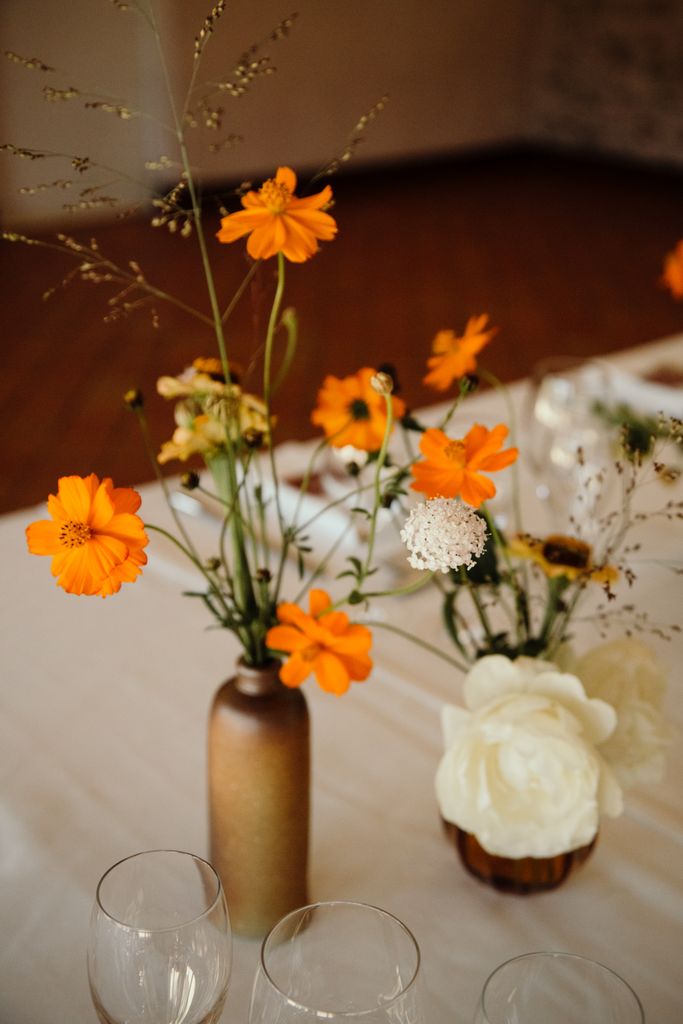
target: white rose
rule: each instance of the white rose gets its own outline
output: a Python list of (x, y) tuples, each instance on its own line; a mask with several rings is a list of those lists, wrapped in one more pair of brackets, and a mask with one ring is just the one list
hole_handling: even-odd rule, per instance
[(606, 701), (614, 707), (618, 715), (617, 727), (609, 738), (601, 744), (600, 751), (612, 767), (624, 789), (640, 783), (658, 782), (664, 774), (665, 750), (671, 738), (671, 731), (662, 714), (662, 701), (665, 688), (664, 672), (651, 650), (637, 640), (627, 638), (603, 644), (593, 649), (579, 659), (575, 671), (581, 680), (588, 695)]
[(594, 838), (601, 814), (618, 815), (622, 809), (621, 790), (611, 770), (595, 747), (612, 734), (617, 720), (613, 707), (601, 700), (588, 698), (579, 679), (541, 660), (521, 658), (514, 661), (495, 655), (480, 659), (468, 673), (464, 686), (466, 709), (446, 705), (442, 716), (446, 749), (436, 775), (436, 791), (442, 817), (475, 836), (488, 853), (514, 858), (552, 856), (584, 846)]

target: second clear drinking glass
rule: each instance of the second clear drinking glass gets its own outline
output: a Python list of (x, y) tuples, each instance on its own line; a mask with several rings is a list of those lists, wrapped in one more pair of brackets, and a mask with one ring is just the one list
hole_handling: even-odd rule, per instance
[(220, 1017), (227, 991), (231, 965), (231, 936), (228, 914), (220, 880), (211, 865), (195, 855), (171, 850), (157, 850), (136, 854), (114, 865), (101, 877), (91, 918), (88, 952), (88, 974), (93, 1001), (101, 1024), (215, 1024)]
[(264, 941), (253, 990), (249, 1024), (313, 1024), (318, 1021), (337, 1024), (352, 1020), (360, 1024), (423, 1024), (419, 946), (411, 932), (394, 916), (378, 908), (360, 903), (337, 901), (304, 907), (286, 916), (273, 928)]
[(617, 974), (605, 965), (579, 955), (560, 952), (534, 952), (519, 956), (500, 965), (486, 981), (474, 1019), (474, 1024), (644, 1024), (645, 1019), (640, 1001), (631, 987)]

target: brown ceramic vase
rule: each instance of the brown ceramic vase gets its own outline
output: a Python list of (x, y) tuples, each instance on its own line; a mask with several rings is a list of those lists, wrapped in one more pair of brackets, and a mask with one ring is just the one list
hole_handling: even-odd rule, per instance
[(239, 661), (235, 675), (226, 681), (216, 694), (210, 714), (208, 744), (210, 858), (222, 881), (227, 899), (233, 932), (245, 936), (263, 936), (283, 915), (307, 903), (307, 871), (309, 820), (310, 762), (309, 717), (305, 698), (301, 690), (285, 688), (278, 678), (279, 662), (274, 661), (263, 667), (252, 668)]
[(484, 883), (500, 891), (518, 895), (529, 895), (555, 889), (565, 881), (571, 873), (586, 861), (596, 845), (597, 837), (589, 844), (569, 852), (550, 857), (540, 858), (531, 857), (509, 858), (490, 854), (482, 847), (474, 836), (449, 823), (444, 822), (446, 830), (456, 846), (462, 863), (468, 872)]

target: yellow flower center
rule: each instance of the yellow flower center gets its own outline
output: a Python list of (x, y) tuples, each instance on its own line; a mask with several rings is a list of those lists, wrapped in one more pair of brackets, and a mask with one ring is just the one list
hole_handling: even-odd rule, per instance
[(283, 213), (289, 204), (292, 196), (291, 192), (287, 186), (278, 182), (274, 179), (267, 179), (261, 187), (259, 194), (264, 204), (271, 213), (277, 215)]
[(463, 441), (459, 440), (449, 441), (449, 443), (444, 449), (445, 456), (450, 460), (464, 464), (465, 458), (465, 445)]
[(321, 650), (320, 645), (314, 643), (303, 649), (301, 653), (304, 660), (308, 662), (314, 661), (318, 656)]
[(74, 548), (82, 546), (91, 538), (91, 528), (85, 523), (78, 521), (71, 520), (63, 523), (59, 531), (59, 541), (62, 546), (69, 548)]

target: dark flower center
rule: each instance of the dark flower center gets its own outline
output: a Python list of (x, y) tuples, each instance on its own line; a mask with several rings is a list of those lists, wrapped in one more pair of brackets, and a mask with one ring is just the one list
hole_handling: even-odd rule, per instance
[(349, 406), (349, 412), (354, 420), (366, 420), (370, 419), (370, 410), (364, 399), (354, 399)]
[(569, 537), (551, 536), (546, 539), (543, 545), (542, 553), (547, 562), (554, 565), (565, 566), (580, 569), (589, 568), (591, 556), (591, 549), (589, 545), (581, 541)]

